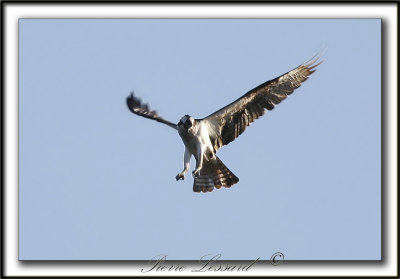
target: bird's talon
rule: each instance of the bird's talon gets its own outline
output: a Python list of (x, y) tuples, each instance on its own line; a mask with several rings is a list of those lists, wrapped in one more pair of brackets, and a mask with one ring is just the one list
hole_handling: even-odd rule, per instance
[(179, 173), (176, 177), (176, 181), (178, 181), (182, 179), (183, 181), (184, 179), (184, 175), (180, 173), (180, 175)]
[(192, 175), (194, 178), (198, 178), (200, 174), (200, 171), (194, 171), (193, 170)]

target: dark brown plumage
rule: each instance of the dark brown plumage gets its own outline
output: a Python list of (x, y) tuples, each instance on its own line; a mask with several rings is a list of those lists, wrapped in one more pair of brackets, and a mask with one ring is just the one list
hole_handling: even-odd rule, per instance
[(204, 162), (200, 175), (194, 179), (193, 188), (193, 192), (210, 192), (214, 190), (214, 186), (219, 190), (222, 186), (228, 188), (237, 183), (239, 180), (223, 163), (216, 155), (215, 158)]
[(148, 105), (143, 103), (132, 94), (127, 99), (127, 104), (131, 112), (136, 114), (165, 124), (177, 130), (185, 145), (184, 170), (176, 176), (177, 180), (183, 179), (189, 168), (190, 157), (195, 154), (196, 160), (196, 169), (193, 173), (194, 178), (193, 189), (194, 192), (211, 192), (214, 188), (229, 187), (238, 182), (239, 180), (222, 162), (215, 154), (222, 146), (226, 145), (235, 140), (238, 136), (242, 134), (249, 125), (265, 113), (265, 110), (271, 110), (289, 95), (305, 81), (314, 72), (316, 67), (321, 63), (318, 57), (314, 56), (313, 58), (290, 71), (276, 78), (266, 82), (254, 88), (235, 101), (212, 114), (202, 119), (196, 119), (186, 114), (177, 125), (166, 120), (159, 116), (156, 111), (151, 111)]
[(166, 120), (159, 116), (155, 110), (151, 111), (149, 105), (145, 103), (142, 103), (140, 99), (135, 96), (134, 95), (132, 91), (131, 93), (126, 99), (129, 110), (135, 114), (163, 123), (175, 129), (177, 129), (177, 125)]
[(305, 81), (314, 72), (316, 67), (323, 61), (318, 62), (318, 57), (313, 57), (312, 59), (292, 70), (274, 79), (264, 83), (251, 90), (235, 101), (214, 113), (200, 120), (208, 122), (210, 126), (214, 128), (217, 133), (213, 136), (209, 136), (214, 146), (215, 152), (224, 145), (227, 145), (241, 135), (250, 124), (265, 113), (265, 109), (271, 110), (289, 95)]

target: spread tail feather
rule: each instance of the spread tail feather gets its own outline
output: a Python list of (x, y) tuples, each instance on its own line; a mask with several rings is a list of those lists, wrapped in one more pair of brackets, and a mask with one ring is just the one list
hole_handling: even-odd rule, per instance
[(208, 161), (205, 161), (198, 177), (194, 179), (193, 190), (195, 192), (209, 192), (213, 191), (214, 187), (219, 189), (223, 186), (228, 188), (239, 181), (238, 177), (235, 176), (224, 164), (219, 158), (215, 156), (215, 158)]

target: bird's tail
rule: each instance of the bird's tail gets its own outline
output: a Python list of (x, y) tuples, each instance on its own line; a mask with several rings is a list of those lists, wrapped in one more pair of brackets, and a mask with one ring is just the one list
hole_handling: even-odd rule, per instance
[(193, 190), (195, 192), (209, 192), (213, 191), (214, 187), (219, 189), (223, 186), (228, 188), (239, 181), (238, 177), (235, 176), (224, 164), (219, 158), (215, 156), (215, 158), (208, 161), (205, 161), (198, 177), (194, 179)]

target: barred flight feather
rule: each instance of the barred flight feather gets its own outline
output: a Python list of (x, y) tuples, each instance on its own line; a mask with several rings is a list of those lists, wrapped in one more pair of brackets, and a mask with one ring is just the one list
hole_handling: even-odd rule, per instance
[[(185, 174), (188, 170), (190, 158), (193, 154), (198, 154), (195, 159), (199, 164), (199, 158), (203, 158), (201, 167), (198, 166), (200, 173), (194, 178), (193, 189), (194, 192), (212, 192), (214, 188), (219, 189), (223, 187), (229, 188), (240, 180), (229, 170), (219, 158), (215, 155), (219, 148), (232, 142), (244, 132), (248, 126), (261, 116), (265, 114), (266, 110), (273, 110), (277, 104), (281, 103), (285, 99), (306, 81), (321, 63), (318, 56), (314, 57), (290, 71), (276, 78), (261, 84), (248, 92), (230, 104), (210, 115), (202, 119), (196, 119), (186, 114), (177, 125), (162, 118), (155, 110), (151, 110), (148, 104), (144, 103), (132, 93), (128, 96), (126, 100), (129, 110), (133, 113), (167, 125), (177, 130), (182, 139), (185, 144), (185, 155), (184, 157), (185, 169), (175, 177), (178, 180), (183, 179)], [(203, 150), (207, 150), (203, 155)]]
[(177, 125), (171, 122), (164, 119), (160, 116), (159, 116), (155, 110), (151, 111), (149, 105), (145, 103), (144, 103), (131, 92), (130, 96), (127, 97), (127, 105), (130, 111), (133, 113), (146, 118), (154, 120), (167, 125), (175, 129), (177, 129)]
[(194, 179), (193, 190), (195, 192), (210, 192), (214, 190), (214, 187), (220, 189), (222, 186), (228, 188), (237, 183), (239, 180), (222, 162), (216, 155), (215, 158), (204, 162), (202, 169), (199, 176)]
[(281, 76), (262, 84), (251, 90), (234, 102), (201, 120), (206, 122), (217, 131), (215, 135), (209, 137), (212, 143), (215, 151), (233, 141), (240, 135), (241, 135), (250, 124), (264, 114), (266, 110), (271, 110), (289, 95), (305, 81), (314, 72), (316, 68), (321, 62), (317, 56), (313, 58), (294, 69)]

